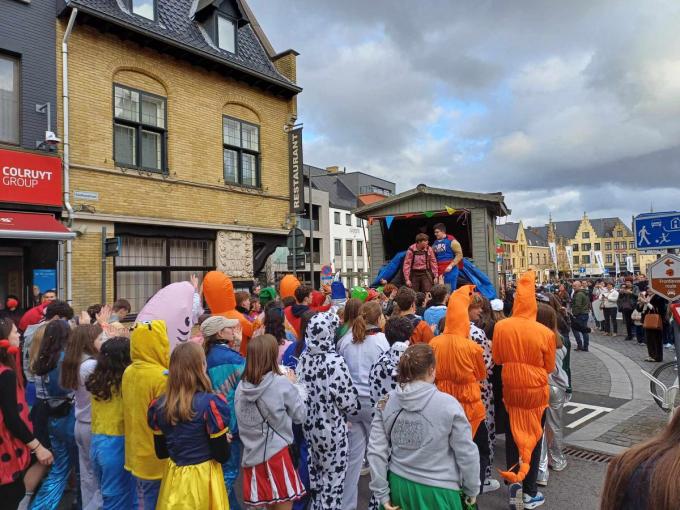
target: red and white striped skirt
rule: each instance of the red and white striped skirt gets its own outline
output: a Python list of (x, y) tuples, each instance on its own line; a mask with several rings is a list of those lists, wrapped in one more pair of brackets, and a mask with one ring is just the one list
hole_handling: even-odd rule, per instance
[(244, 467), (243, 476), (244, 487), (243, 491), (244, 503), (251, 506), (267, 506), (282, 502), (298, 500), (305, 495), (304, 487), (293, 464), (287, 447), (281, 450), (268, 460), (253, 467)]

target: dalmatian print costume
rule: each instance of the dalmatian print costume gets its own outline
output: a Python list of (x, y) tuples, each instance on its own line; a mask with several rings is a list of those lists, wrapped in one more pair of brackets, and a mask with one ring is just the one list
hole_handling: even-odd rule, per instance
[(342, 510), (342, 501), (348, 458), (347, 414), (355, 413), (358, 409), (358, 394), (344, 360), (335, 350), (334, 336), (340, 321), (335, 314), (327, 312), (314, 315), (310, 321), (306, 334), (307, 348), (301, 356), (296, 371), (299, 379), (306, 387), (308, 394), (307, 402), (308, 412), (303, 428), (304, 435), (309, 445), (310, 510)]
[(396, 388), (396, 384), (397, 366), (402, 355), (408, 346), (408, 342), (395, 342), (388, 351), (382, 353), (372, 367), (369, 373), (369, 383), (371, 406), (376, 407), (377, 402), (384, 396)]
[(492, 343), (484, 331), (471, 322), (470, 331), (470, 337), (483, 348), (483, 356), (487, 371), (487, 378), (481, 385), (481, 392), (482, 400), (485, 406), (487, 415), (486, 421), (489, 439), (490, 459), (490, 463), (486, 470), (486, 479), (491, 478), (492, 474), (492, 467), (494, 459), (495, 447), (495, 412), (493, 390), (491, 379), (493, 375), (493, 369), (495, 365), (492, 358)]

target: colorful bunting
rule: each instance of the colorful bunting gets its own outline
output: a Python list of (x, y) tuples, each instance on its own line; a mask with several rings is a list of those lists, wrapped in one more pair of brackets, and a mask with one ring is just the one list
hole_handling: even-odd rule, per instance
[(409, 218), (411, 218), (415, 216), (415, 213), (407, 213), (409, 214), (405, 214), (404, 217), (408, 219)]
[(434, 212), (430, 211), (426, 211), (423, 213), (425, 217), (430, 218), (432, 218), (435, 214)]
[(457, 210), (453, 208), (448, 206), (445, 206), (445, 208), (448, 214), (451, 215), (455, 213), (456, 211)]
[(390, 228), (392, 223), (394, 219), (394, 216), (386, 216), (385, 219), (388, 230)]

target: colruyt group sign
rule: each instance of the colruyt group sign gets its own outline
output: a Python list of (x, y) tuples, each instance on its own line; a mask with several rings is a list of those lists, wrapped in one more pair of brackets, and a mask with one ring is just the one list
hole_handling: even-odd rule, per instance
[(0, 149), (0, 202), (44, 205), (60, 207), (62, 200), (62, 166), (60, 157), (42, 155), (12, 150)]

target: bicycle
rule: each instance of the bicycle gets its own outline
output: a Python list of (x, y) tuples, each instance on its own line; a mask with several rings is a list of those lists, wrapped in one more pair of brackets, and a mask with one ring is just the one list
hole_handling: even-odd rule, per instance
[(669, 414), (669, 421), (671, 420), (675, 412), (680, 406), (680, 385), (678, 371), (678, 364), (675, 360), (663, 364), (656, 368), (651, 374), (642, 369), (642, 374), (650, 380), (650, 393), (656, 403), (661, 409)]

